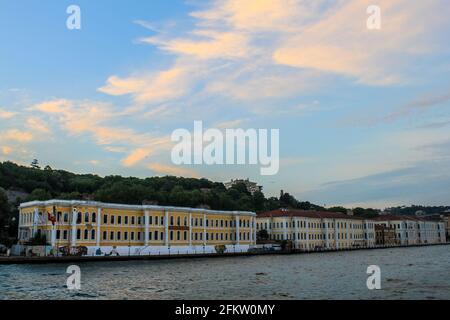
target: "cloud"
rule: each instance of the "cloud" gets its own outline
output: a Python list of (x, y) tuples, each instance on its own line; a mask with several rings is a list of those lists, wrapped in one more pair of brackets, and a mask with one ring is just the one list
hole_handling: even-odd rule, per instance
[(31, 130), (35, 132), (45, 133), (49, 133), (50, 131), (48, 127), (41, 119), (34, 117), (29, 117), (26, 121), (26, 126)]
[[(107, 151), (117, 153), (127, 153), (126, 157), (122, 160), (122, 164), (127, 167), (138, 165), (143, 160), (151, 155), (168, 150), (171, 146), (170, 137), (137, 132), (136, 130), (124, 126), (120, 127), (112, 124), (115, 120), (120, 120), (122, 116), (122, 112), (116, 109), (111, 105), (103, 103), (91, 101), (76, 101), (61, 99), (57, 99), (40, 103), (33, 106), (31, 110), (39, 111), (51, 117), (58, 122), (62, 128), (72, 135), (89, 135), (97, 145), (101, 146)], [(34, 121), (30, 122), (35, 125)]]
[[(190, 14), (194, 21), (193, 27), (182, 33), (165, 32), (165, 26), (155, 28), (153, 23), (142, 21), (135, 22), (159, 34), (141, 38), (139, 42), (150, 44), (174, 57), (172, 66), (162, 70), (149, 72), (140, 70), (129, 76), (111, 75), (99, 91), (113, 96), (130, 95), (135, 103), (142, 105), (159, 103), (170, 104), (178, 100), (183, 101), (186, 110), (192, 103), (220, 96), (226, 99), (245, 102), (246, 111), (258, 114), (263, 107), (248, 103), (265, 99), (279, 99), (310, 94), (325, 87), (338, 76), (352, 83), (371, 86), (404, 84), (415, 80), (411, 70), (417, 67), (416, 60), (443, 50), (439, 44), (449, 20), (435, 17), (435, 11), (448, 11), (447, 6), (442, 6), (442, 0), (431, 0), (427, 3), (404, 0), (381, 0), (376, 3), (381, 7), (382, 17), (381, 30), (367, 30), (366, 23), (368, 16), (366, 9), (373, 1), (366, 0), (334, 1), (316, 0), (312, 1), (282, 0), (225, 0), (211, 2)], [(289, 107), (285, 105), (275, 110), (280, 112)], [(174, 25), (168, 27), (173, 31)]]
[(12, 153), (13, 149), (11, 147), (7, 146), (2, 146), (1, 145), (0, 150), (3, 155), (10, 155)]
[(158, 163), (151, 163), (147, 165), (148, 168), (156, 173), (160, 174), (169, 175), (179, 176), (190, 177), (198, 177), (198, 174), (193, 170), (187, 169), (182, 167), (174, 166)]
[(145, 38), (141, 40), (141, 42), (158, 45), (160, 49), (173, 53), (191, 56), (194, 56), (200, 59), (229, 58), (227, 59), (242, 58), (248, 56), (250, 48), (247, 43), (247, 39), (246, 35), (230, 32), (204, 31), (195, 31), (194, 35), (207, 40), (200, 40), (180, 39), (166, 40), (156, 37)]
[(17, 129), (11, 129), (1, 133), (1, 136), (2, 140), (9, 141), (15, 141), (23, 143), (29, 142), (33, 140), (33, 134), (30, 132), (25, 131), (21, 131)]
[(9, 119), (15, 116), (16, 114), (15, 112), (7, 111), (0, 108), (0, 119)]
[(106, 85), (98, 89), (100, 92), (116, 96), (130, 94), (134, 97), (135, 102), (139, 104), (161, 102), (169, 99), (173, 99), (181, 96), (187, 91), (188, 83), (186, 80), (188, 75), (188, 69), (181, 67), (173, 67), (173, 68), (159, 72), (139, 76), (124, 78), (120, 78), (116, 76), (111, 76), (107, 81)]

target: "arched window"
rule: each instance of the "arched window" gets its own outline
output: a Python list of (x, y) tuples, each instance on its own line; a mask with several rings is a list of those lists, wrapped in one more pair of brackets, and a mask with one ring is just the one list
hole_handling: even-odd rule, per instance
[(88, 240), (88, 231), (86, 228), (84, 231), (84, 240)]
[(84, 216), (84, 222), (87, 223), (89, 222), (89, 214), (87, 211)]
[(92, 223), (96, 223), (96, 214), (94, 211), (92, 214)]
[(79, 211), (77, 214), (77, 224), (81, 224), (82, 220), (82, 215)]
[(91, 240), (95, 240), (96, 236), (96, 234), (95, 230), (91, 230)]

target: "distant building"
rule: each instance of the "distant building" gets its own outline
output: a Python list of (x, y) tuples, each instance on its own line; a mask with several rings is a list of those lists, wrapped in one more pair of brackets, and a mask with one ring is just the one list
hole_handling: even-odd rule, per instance
[(269, 239), (278, 241), (287, 240), (292, 240), (294, 249), (299, 249), (305, 251), (310, 251), (320, 249), (341, 249), (363, 247), (371, 247), (375, 246), (375, 235), (374, 222), (368, 219), (348, 215), (341, 213), (304, 210), (279, 209), (258, 214), (256, 219), (257, 223), (256, 228), (258, 231), (265, 230), (269, 233)]
[(443, 221), (439, 221), (429, 220), (423, 217), (415, 216), (381, 215), (371, 220), (374, 220), (376, 225), (383, 225), (386, 227), (391, 227), (395, 229), (396, 236), (396, 240), (400, 245), (406, 245), (440, 243), (446, 242), (445, 235), (445, 225)]
[(262, 186), (258, 186), (256, 182), (254, 182), (250, 181), (247, 177), (247, 179), (237, 179), (233, 180), (233, 179), (229, 182), (224, 183), (226, 189), (229, 189), (237, 184), (241, 183), (245, 184), (246, 187), (248, 192), (249, 192), (253, 195), (256, 191), (262, 191)]
[(382, 224), (376, 224), (375, 226), (376, 242), (377, 245), (393, 245), (398, 244), (397, 240), (396, 239), (396, 235), (395, 228), (392, 226), (386, 226)]

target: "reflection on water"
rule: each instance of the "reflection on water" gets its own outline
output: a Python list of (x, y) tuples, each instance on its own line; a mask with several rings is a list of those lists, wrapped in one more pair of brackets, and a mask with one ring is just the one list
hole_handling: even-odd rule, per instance
[[(450, 299), (450, 246), (435, 246), (431, 247), (402, 248), (345, 252), (338, 252), (277, 256), (233, 257), (210, 259), (195, 259), (173, 260), (81, 263), (82, 282), (80, 291), (69, 291), (65, 285), (68, 276), (65, 272), (68, 265), (61, 264), (0, 266), (0, 299)], [(366, 286), (367, 277), (366, 270), (368, 265), (380, 265), (382, 290), (368, 290)]]

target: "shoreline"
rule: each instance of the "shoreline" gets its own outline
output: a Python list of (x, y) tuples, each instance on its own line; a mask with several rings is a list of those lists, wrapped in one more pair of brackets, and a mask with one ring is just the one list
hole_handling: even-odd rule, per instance
[(216, 253), (184, 254), (143, 255), (139, 256), (135, 255), (125, 256), (72, 256), (50, 257), (26, 257), (20, 256), (4, 257), (0, 257), (0, 265), (31, 264), (44, 264), (61, 263), (84, 262), (99, 262), (122, 261), (149, 260), (160, 260), (183, 259), (213, 258), (230, 257), (260, 256), (261, 255), (280, 255), (303, 254), (308, 254), (330, 252), (336, 252), (362, 250), (371, 250), (382, 249), (401, 248), (416, 247), (437, 246), (450, 245), (450, 241), (445, 243), (424, 244), (402, 245), (393, 245), (369, 247), (361, 247), (337, 249), (329, 249), (305, 251), (297, 250), (293, 250), (289, 252), (283, 251), (251, 252), (238, 252), (224, 253), (220, 254)]

